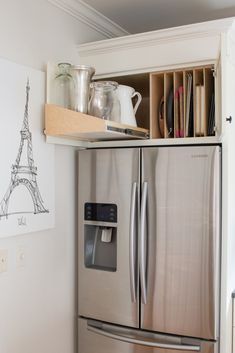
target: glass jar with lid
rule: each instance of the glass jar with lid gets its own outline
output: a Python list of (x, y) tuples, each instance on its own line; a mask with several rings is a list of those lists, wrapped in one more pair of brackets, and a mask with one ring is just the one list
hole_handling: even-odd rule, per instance
[(90, 84), (91, 89), (91, 99), (90, 97), (88, 112), (89, 114), (103, 119), (110, 120), (117, 122), (120, 122), (120, 104), (117, 95), (117, 91), (118, 83), (114, 81), (97, 81)]

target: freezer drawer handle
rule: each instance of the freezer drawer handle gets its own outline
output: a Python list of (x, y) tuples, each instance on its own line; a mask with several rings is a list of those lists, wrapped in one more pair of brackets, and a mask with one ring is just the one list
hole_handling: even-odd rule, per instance
[(147, 182), (144, 182), (143, 185), (142, 197), (141, 206), (140, 227), (140, 243), (139, 252), (140, 250), (139, 256), (140, 262), (140, 277), (141, 291), (142, 303), (145, 304), (147, 303), (146, 276), (146, 248), (145, 250), (146, 244), (146, 237), (145, 233), (146, 223), (146, 217), (147, 197), (147, 186), (148, 186)]
[(130, 282), (131, 298), (132, 302), (136, 303), (136, 282), (135, 265), (136, 261), (135, 257), (136, 251), (136, 244), (135, 240), (136, 240), (135, 234), (136, 226), (136, 202), (137, 186), (137, 182), (134, 182), (132, 188), (131, 208), (130, 223), (130, 230), (129, 251), (129, 258), (130, 278)]
[[(156, 342), (132, 338), (121, 334), (117, 334), (117, 330), (112, 331), (112, 329), (108, 326), (110, 325), (101, 325), (101, 328), (95, 327), (88, 324), (88, 327), (87, 325), (88, 330), (94, 333), (105, 336), (110, 338), (129, 343), (133, 344), (137, 344), (156, 348), (186, 351), (195, 351), (200, 352), (201, 349), (199, 345), (177, 344)], [(104, 327), (107, 326), (107, 329)], [(127, 333), (128, 335), (128, 331), (127, 329)]]

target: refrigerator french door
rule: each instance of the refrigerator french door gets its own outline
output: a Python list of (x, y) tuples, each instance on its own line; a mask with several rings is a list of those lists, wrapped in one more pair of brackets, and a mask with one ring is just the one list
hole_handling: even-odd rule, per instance
[[(139, 166), (139, 149), (105, 149), (103, 150), (88, 150), (79, 152), (79, 166), (78, 170), (79, 182), (78, 208), (79, 222), (79, 264), (78, 283), (79, 315), (122, 325), (134, 327), (139, 327), (139, 312), (137, 284), (138, 276), (136, 255), (133, 251), (137, 244), (130, 244), (130, 232), (132, 240), (137, 242), (136, 236), (137, 226), (138, 189), (140, 173)], [(110, 239), (104, 239), (105, 233), (111, 230)]]
[(79, 328), (79, 353), (138, 353), (165, 353), (199, 351), (205, 353), (217, 353), (219, 344), (219, 290), (220, 196), (221, 152), (219, 146), (178, 146), (151, 148), (92, 150), (79, 152)]

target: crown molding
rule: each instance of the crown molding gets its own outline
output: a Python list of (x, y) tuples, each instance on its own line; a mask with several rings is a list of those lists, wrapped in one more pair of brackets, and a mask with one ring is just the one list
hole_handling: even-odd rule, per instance
[(124, 36), (130, 33), (111, 20), (81, 0), (46, 0), (67, 13), (96, 31), (101, 34), (106, 38), (112, 38), (117, 37)]
[(201, 38), (219, 35), (224, 32), (235, 26), (234, 17), (223, 19), (176, 27), (152, 31), (131, 35), (120, 38), (115, 38), (108, 40), (101, 40), (101, 41), (85, 43), (76, 46), (80, 56), (86, 56), (103, 54), (115, 51), (144, 47), (153, 46), (163, 43), (167, 43), (196, 38)]

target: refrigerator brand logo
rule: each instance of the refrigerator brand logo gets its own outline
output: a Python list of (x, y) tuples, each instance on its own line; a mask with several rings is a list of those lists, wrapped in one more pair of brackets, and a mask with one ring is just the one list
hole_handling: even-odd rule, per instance
[(196, 154), (198, 155), (193, 155), (190, 157), (195, 158), (208, 158), (208, 155), (206, 154)]

